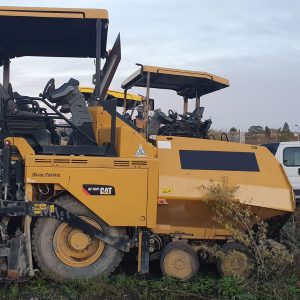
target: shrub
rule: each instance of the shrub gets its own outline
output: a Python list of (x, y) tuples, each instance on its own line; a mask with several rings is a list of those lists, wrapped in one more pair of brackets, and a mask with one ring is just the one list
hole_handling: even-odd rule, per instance
[(202, 187), (206, 190), (206, 202), (210, 205), (214, 215), (213, 219), (229, 231), (235, 241), (239, 242), (247, 248), (255, 262), (255, 276), (257, 280), (275, 280), (289, 273), (294, 262), (293, 255), (284, 245), (268, 238), (268, 225), (251, 211), (251, 206), (240, 202), (236, 197), (236, 193), (239, 187), (229, 187), (227, 183), (223, 182), (219, 184), (212, 182), (209, 186)]

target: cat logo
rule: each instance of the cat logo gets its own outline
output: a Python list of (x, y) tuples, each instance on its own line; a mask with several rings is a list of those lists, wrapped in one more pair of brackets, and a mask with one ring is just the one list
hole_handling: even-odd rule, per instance
[(88, 195), (97, 196), (111, 196), (115, 195), (115, 189), (113, 186), (105, 185), (89, 185), (85, 184), (84, 186), (83, 184), (83, 192)]
[(138, 157), (145, 157), (143, 158), (147, 157), (147, 155), (142, 145), (140, 144), (137, 151), (136, 150), (135, 156)]
[(111, 195), (112, 193), (112, 187), (101, 187), (100, 190), (100, 195)]

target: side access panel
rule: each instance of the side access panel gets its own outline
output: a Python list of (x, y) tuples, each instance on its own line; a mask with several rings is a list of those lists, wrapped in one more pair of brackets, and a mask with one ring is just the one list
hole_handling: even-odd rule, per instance
[(30, 200), (36, 200), (34, 185), (43, 184), (48, 184), (53, 185), (60, 190), (66, 190), (72, 194), (80, 201), (111, 226), (144, 226), (151, 228), (156, 227), (158, 189), (159, 181), (159, 166), (157, 158), (149, 158), (150, 154), (146, 152), (147, 157), (139, 158), (134, 156), (125, 158), (80, 156), (36, 155), (33, 150), (24, 138), (9, 138), (10, 143), (18, 148), (23, 160), (25, 161), (26, 197)]
[(28, 167), (26, 171), (27, 183), (55, 183), (59, 184), (97, 215), (110, 225), (115, 226), (146, 226), (147, 198), (147, 191), (148, 169), (120, 169), (98, 168), (72, 168), (52, 167), (48, 168), (38, 167)]

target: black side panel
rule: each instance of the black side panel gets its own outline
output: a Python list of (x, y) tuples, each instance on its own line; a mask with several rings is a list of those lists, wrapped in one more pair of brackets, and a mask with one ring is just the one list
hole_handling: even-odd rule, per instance
[(99, 97), (100, 100), (104, 100), (105, 96), (114, 76), (118, 66), (121, 60), (121, 47), (120, 34), (118, 34), (117, 38), (111, 51), (110, 52), (109, 56), (107, 57), (106, 62), (103, 68), (102, 73), (100, 87), (100, 95), (96, 95), (94, 96)]
[(238, 171), (259, 172), (259, 167), (256, 158), (255, 153), (249, 152), (234, 152), (212, 151), (206, 151), (184, 150), (179, 150), (181, 165), (181, 169), (202, 170), (211, 170), (234, 171)]
[(280, 143), (270, 143), (268, 144), (264, 144), (260, 145), (265, 147), (275, 156), (278, 149)]
[(75, 145), (62, 145), (64, 146), (56, 145), (46, 145), (42, 147), (42, 152), (41, 150), (40, 154), (45, 154), (52, 155), (50, 154), (63, 155), (80, 155), (99, 156), (106, 156), (107, 148), (103, 146), (104, 147), (96, 146)]

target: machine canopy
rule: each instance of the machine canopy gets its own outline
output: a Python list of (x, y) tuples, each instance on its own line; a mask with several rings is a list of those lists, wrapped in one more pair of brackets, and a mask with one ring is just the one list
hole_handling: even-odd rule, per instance
[[(117, 105), (118, 107), (122, 107), (124, 102), (124, 93), (120, 91), (110, 90), (108, 90), (106, 94), (106, 95), (105, 99), (108, 100), (116, 99), (117, 101)], [(126, 96), (127, 105), (135, 102), (140, 102), (144, 101), (144, 97), (140, 95), (138, 95), (127, 93)], [(80, 87), (80, 92), (87, 98), (91, 97), (94, 91), (94, 88), (86, 87)]]
[(211, 74), (204, 72), (199, 72), (175, 69), (157, 67), (153, 66), (140, 66), (142, 67), (125, 80), (122, 85), (122, 89), (129, 89), (132, 87), (147, 87), (147, 74), (150, 73), (150, 88), (165, 89), (176, 91), (178, 95), (191, 99), (205, 95), (227, 87), (229, 86), (229, 82), (227, 79)]
[(101, 56), (104, 57), (106, 52), (108, 17), (108, 11), (101, 9), (84, 9), (48, 8), (16, 7), (8, 7), (0, 6), (0, 65), (3, 65), (4, 58), (12, 58), (26, 56), (65, 57), (92, 58), (96, 58), (96, 20), (102, 20), (101, 49)]

